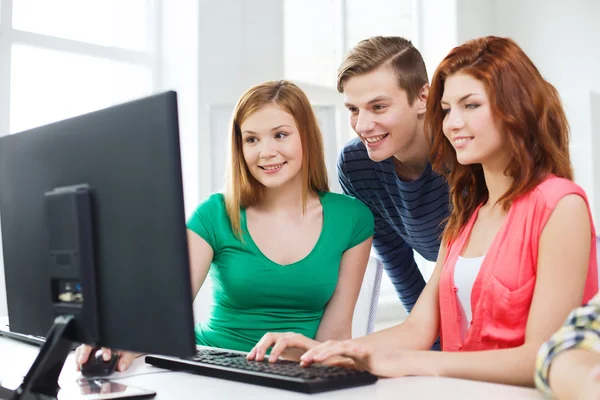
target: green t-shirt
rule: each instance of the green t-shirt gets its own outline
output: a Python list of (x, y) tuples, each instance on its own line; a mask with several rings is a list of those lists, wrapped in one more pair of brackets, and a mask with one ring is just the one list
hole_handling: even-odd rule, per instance
[(255, 244), (247, 230), (245, 210), (241, 209), (241, 223), (244, 241), (240, 241), (234, 235), (226, 212), (223, 194), (218, 193), (212, 195), (199, 206), (187, 223), (188, 228), (204, 239), (213, 249), (214, 255), (209, 272), (213, 287), (213, 303), (209, 320), (196, 325), (195, 334), (197, 344), (243, 351), (249, 351), (266, 332), (282, 332), (293, 331), (314, 339), (327, 304), (335, 290), (341, 258), (344, 252), (372, 236), (374, 229), (374, 219), (370, 210), (360, 201), (342, 194), (326, 193), (320, 196), (323, 212), (323, 225), (320, 237), (310, 254), (296, 263), (284, 266), (277, 264), (266, 257)]

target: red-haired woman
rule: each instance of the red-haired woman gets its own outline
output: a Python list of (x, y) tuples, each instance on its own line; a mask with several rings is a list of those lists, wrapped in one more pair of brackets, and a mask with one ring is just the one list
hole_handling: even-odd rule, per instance
[[(433, 168), (447, 176), (453, 208), (443, 235), (442, 245), (433, 275), (406, 321), (399, 325), (355, 340), (331, 341), (315, 346), (299, 336), (287, 339), (286, 346), (312, 348), (301, 357), (301, 363), (323, 362), (352, 364), (382, 376), (435, 375), (531, 386), (534, 382), (535, 360), (538, 349), (562, 323), (571, 309), (588, 301), (598, 291), (595, 234), (586, 194), (574, 183), (568, 145), (568, 125), (557, 91), (542, 76), (520, 47), (508, 38), (486, 37), (470, 41), (452, 50), (438, 67), (429, 90), (425, 126), (432, 140), (431, 155)], [(442, 352), (428, 351), (439, 333), (442, 340)]]

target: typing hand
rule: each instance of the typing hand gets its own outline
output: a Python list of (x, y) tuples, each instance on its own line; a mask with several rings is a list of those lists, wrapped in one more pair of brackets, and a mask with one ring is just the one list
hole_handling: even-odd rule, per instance
[[(81, 370), (81, 366), (87, 362), (94, 348), (95, 347), (83, 344), (76, 348), (75, 352), (76, 368), (77, 372)], [(136, 353), (128, 352), (125, 351), (117, 353), (120, 355), (117, 367), (117, 371), (121, 372), (126, 370), (131, 364), (136, 357)], [(112, 355), (111, 349), (105, 348), (101, 348), (103, 360), (108, 361), (111, 359)]]
[(310, 349), (321, 343), (299, 334), (291, 332), (285, 333), (266, 333), (246, 356), (248, 360), (262, 361), (268, 349), (272, 347), (268, 362), (275, 362), (281, 357), (288, 360), (299, 361), (301, 355)]
[(339, 341), (329, 340), (307, 351), (300, 359), (301, 366), (307, 366), (316, 363), (321, 363), (327, 365), (335, 365), (345, 367), (349, 367), (370, 372), (376, 375), (383, 376), (392, 376), (393, 365), (393, 361), (386, 355), (381, 355), (370, 347), (360, 344), (353, 340), (349, 340)]

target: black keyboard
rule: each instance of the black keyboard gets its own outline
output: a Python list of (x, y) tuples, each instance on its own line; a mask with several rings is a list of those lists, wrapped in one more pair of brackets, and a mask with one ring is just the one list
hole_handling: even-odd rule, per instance
[(201, 349), (195, 356), (188, 358), (177, 358), (158, 356), (145, 356), (145, 362), (154, 366), (165, 369), (190, 372), (202, 375), (305, 393), (315, 393), (359, 386), (375, 383), (378, 378), (367, 372), (338, 367), (315, 365), (307, 367), (302, 367), (296, 362), (280, 360), (274, 364), (267, 361), (247, 361), (245, 354), (212, 349)]

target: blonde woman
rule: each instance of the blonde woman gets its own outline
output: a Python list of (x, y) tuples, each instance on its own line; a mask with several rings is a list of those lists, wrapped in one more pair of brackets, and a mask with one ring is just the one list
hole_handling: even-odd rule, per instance
[[(352, 317), (370, 252), (374, 226), (373, 215), (363, 203), (349, 196), (329, 192), (321, 133), (314, 113), (304, 91), (288, 81), (269, 81), (250, 88), (240, 98), (234, 110), (230, 134), (229, 162), (224, 193), (215, 193), (199, 205), (187, 224), (193, 296), (197, 294), (209, 273), (213, 284), (213, 306), (209, 319), (195, 326), (196, 344), (245, 351), (249, 351), (266, 332), (297, 332), (319, 341), (350, 338)], [(127, 369), (133, 359), (133, 354), (122, 352), (118, 367), (119, 372)], [(91, 347), (80, 346), (77, 356), (79, 366), (87, 361)], [(104, 358), (110, 359), (110, 350), (104, 349)]]

